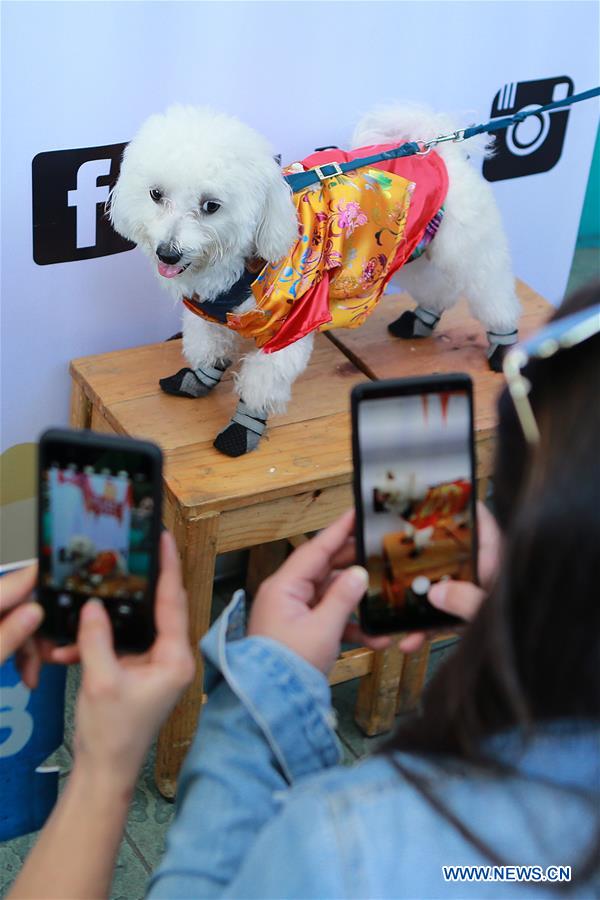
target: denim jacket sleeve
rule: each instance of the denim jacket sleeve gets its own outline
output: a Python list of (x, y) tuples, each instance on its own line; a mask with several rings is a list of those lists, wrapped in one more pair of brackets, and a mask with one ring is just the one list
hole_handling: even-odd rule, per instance
[[(263, 637), (244, 637), (245, 621), (244, 593), (240, 590), (200, 644), (207, 664), (206, 685), (209, 698), (202, 712), (202, 723), (185, 762), (179, 782), (176, 817), (168, 835), (166, 854), (149, 885), (150, 898), (218, 897), (228, 894), (265, 825), (278, 815), (286, 799), (288, 788), (302, 779), (340, 762), (340, 749), (333, 727), (329, 685), (324, 675), (294, 653), (278, 643)], [(255, 895), (250, 884), (236, 886), (237, 896)]]

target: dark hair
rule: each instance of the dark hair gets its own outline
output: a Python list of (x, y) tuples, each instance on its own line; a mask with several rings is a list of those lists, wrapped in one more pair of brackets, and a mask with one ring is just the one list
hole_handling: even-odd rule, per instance
[[(536, 724), (561, 719), (600, 719), (600, 511), (600, 334), (544, 360), (532, 360), (524, 371), (531, 384), (530, 398), (542, 438), (534, 449), (527, 445), (507, 389), (500, 396), (494, 483), (495, 513), (504, 536), (503, 563), (498, 581), (448, 662), (436, 673), (424, 695), (421, 713), (405, 722), (383, 750), (439, 754), (485, 766), (498, 765), (485, 755), (484, 738), (508, 729), (519, 729), (525, 742)], [(569, 297), (551, 319), (558, 319), (600, 302), (600, 282), (587, 287)], [(480, 849), (497, 862), (495, 852), (485, 846), (435, 798), (419, 778), (417, 788)], [(578, 882), (589, 876), (598, 859), (591, 856), (578, 871)], [(403, 774), (415, 782), (415, 778), (400, 764)]]

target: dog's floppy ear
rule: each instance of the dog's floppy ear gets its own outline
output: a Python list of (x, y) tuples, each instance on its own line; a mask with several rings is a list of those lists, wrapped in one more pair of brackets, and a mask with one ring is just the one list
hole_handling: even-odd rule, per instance
[(139, 224), (136, 220), (136, 211), (138, 207), (137, 198), (134, 193), (140, 188), (135, 177), (135, 168), (130, 162), (132, 142), (125, 147), (122, 159), (118, 178), (110, 193), (105, 206), (105, 211), (114, 230), (124, 238), (137, 243), (139, 236)]
[(275, 262), (284, 256), (298, 236), (298, 222), (296, 210), (293, 200), (291, 190), (281, 174), (280, 170), (274, 164), (272, 176), (269, 180), (262, 215), (258, 225), (255, 239), (257, 255), (268, 262)]
[(111, 191), (105, 206), (105, 211), (115, 231), (123, 237), (131, 239), (131, 233), (132, 227), (125, 215), (125, 206), (122, 199), (123, 190), (122, 173)]

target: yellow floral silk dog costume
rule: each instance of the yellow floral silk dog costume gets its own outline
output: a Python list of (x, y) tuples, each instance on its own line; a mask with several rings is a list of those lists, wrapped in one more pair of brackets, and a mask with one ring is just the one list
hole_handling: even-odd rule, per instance
[[(227, 312), (225, 323), (209, 315), (210, 303), (204, 303), (201, 310), (196, 299), (183, 299), (187, 308), (210, 321), (218, 321), (246, 338), (252, 338), (265, 353), (279, 350), (315, 330), (360, 326), (377, 304), (389, 279), (408, 259), (422, 237), (429, 222), (442, 206), (447, 190), (447, 176), (444, 163), (437, 154), (397, 159), (329, 178), (294, 195), (299, 221), (299, 237), (285, 258), (273, 264), (265, 264), (251, 285), (257, 307), (240, 314)], [(319, 151), (302, 162), (305, 168), (377, 153), (394, 145), (368, 147), (347, 153), (337, 150)]]

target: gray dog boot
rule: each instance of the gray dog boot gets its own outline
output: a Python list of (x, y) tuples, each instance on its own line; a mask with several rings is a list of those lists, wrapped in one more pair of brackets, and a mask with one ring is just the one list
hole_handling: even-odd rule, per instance
[(518, 331), (516, 330), (506, 333), (498, 333), (490, 331), (486, 332), (489, 344), (487, 355), (489, 368), (495, 372), (502, 372), (503, 360), (510, 346), (514, 345), (518, 340)]
[(173, 375), (159, 380), (159, 385), (164, 392), (171, 395), (192, 398), (205, 397), (218, 384), (231, 361), (224, 360), (218, 362), (213, 366), (205, 365), (194, 370), (190, 368), (183, 368)]
[(240, 398), (235, 412), (229, 423), (216, 437), (213, 446), (222, 453), (231, 457), (238, 457), (252, 451), (258, 446), (260, 439), (266, 428), (267, 419), (255, 410), (252, 409)]
[(396, 320), (388, 325), (388, 331), (395, 337), (406, 339), (429, 337), (440, 320), (440, 315), (419, 305), (412, 311), (407, 310)]

